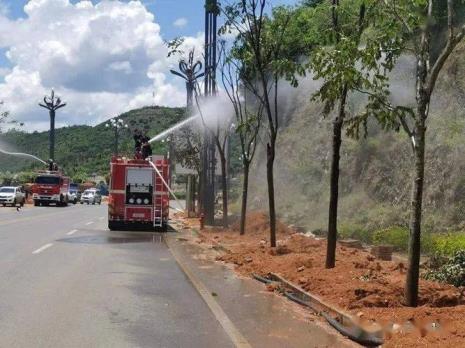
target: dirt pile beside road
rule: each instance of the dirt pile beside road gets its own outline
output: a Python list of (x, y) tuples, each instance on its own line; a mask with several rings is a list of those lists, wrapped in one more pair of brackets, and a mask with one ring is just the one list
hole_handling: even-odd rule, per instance
[(375, 321), (383, 327), (391, 327), (394, 333), (387, 335), (386, 347), (422, 346), (444, 346), (445, 339), (459, 346), (465, 346), (465, 324), (461, 319), (465, 314), (465, 301), (460, 289), (444, 284), (421, 280), (420, 285), (420, 307), (415, 309), (403, 307), (403, 287), (405, 279), (405, 265), (389, 261), (378, 260), (367, 251), (338, 246), (336, 268), (328, 270), (324, 268), (326, 248), (326, 241), (308, 237), (298, 233), (280, 223), (277, 234), (278, 244), (277, 248), (271, 248), (269, 242), (269, 226), (266, 215), (256, 213), (249, 215), (246, 235), (240, 236), (238, 232), (238, 226), (234, 225), (228, 230), (215, 229), (202, 231), (200, 235), (200, 242), (221, 244), (227, 251), (217, 259), (236, 265), (236, 271), (248, 277), (253, 273), (264, 275), (274, 272), (299, 285), (305, 290), (322, 298), (328, 302), (359, 317), (363, 321), (370, 322)]

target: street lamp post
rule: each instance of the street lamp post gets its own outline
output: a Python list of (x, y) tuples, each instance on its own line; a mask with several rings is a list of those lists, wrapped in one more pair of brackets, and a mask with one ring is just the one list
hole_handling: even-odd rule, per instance
[(179, 71), (171, 70), (170, 69), (171, 73), (182, 78), (186, 81), (187, 103), (187, 109), (189, 113), (192, 109), (193, 103), (194, 93), (197, 81), (200, 77), (204, 76), (203, 71), (201, 74), (202, 67), (202, 63), (199, 61), (194, 61), (194, 50), (189, 51), (189, 57), (187, 61), (183, 59), (180, 60), (179, 65)]
[(108, 128), (113, 130), (114, 132), (114, 156), (118, 156), (119, 137), (122, 132), (123, 131), (128, 129), (128, 125), (124, 123), (125, 122), (121, 119), (111, 119), (104, 125)]
[(50, 120), (49, 146), (49, 158), (53, 163), (55, 159), (55, 115), (57, 110), (66, 106), (66, 103), (62, 103), (61, 99), (58, 97), (55, 98), (55, 94), (53, 88), (50, 96), (45, 96), (43, 100), (45, 102), (38, 105), (49, 110)]

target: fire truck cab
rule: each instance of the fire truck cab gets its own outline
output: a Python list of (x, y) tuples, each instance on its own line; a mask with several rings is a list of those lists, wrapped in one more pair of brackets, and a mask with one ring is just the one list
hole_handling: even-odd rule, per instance
[(62, 172), (58, 171), (39, 171), (32, 187), (34, 206), (54, 204), (58, 206), (67, 206), (69, 201), (69, 187), (70, 181), (69, 177), (64, 176)]
[(110, 230), (149, 230), (166, 231), (169, 217), (169, 191), (162, 181), (169, 182), (169, 162), (162, 156), (152, 156), (152, 162), (157, 168), (163, 178), (161, 178), (147, 160), (137, 159), (130, 159), (119, 157), (113, 157), (111, 161), (110, 184), (110, 189), (108, 205), (108, 226)]

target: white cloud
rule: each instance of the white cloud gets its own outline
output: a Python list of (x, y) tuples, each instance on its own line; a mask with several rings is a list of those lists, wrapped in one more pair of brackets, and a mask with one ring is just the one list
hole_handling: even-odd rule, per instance
[[(38, 101), (53, 88), (69, 105), (60, 110), (57, 119), (57, 124), (94, 124), (134, 107), (156, 104), (170, 106), (179, 106), (185, 103), (184, 84), (170, 75), (169, 69), (177, 64), (177, 57), (167, 58), (167, 49), (160, 34), (160, 26), (154, 22), (154, 15), (147, 11), (140, 1), (103, 0), (96, 4), (84, 0), (74, 4), (67, 0), (30, 0), (24, 7), (27, 18), (12, 21), (0, 13), (0, 47), (7, 47), (7, 56), (13, 65), (12, 69), (0, 69), (5, 82), (0, 83), (0, 98), (14, 118), (26, 123), (28, 130), (46, 129), (45, 111), (37, 106)], [(203, 37), (201, 33), (194, 37), (187, 37), (183, 47), (187, 50), (194, 46), (201, 53)]]
[(179, 28), (183, 28), (184, 27), (188, 24), (188, 20), (186, 18), (182, 17), (177, 19), (173, 22), (173, 24), (174, 26)]

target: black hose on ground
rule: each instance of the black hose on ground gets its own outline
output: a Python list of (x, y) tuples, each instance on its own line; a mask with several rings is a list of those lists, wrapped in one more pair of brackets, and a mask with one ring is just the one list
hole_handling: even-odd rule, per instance
[(270, 284), (272, 281), (266, 278), (261, 276), (254, 273), (253, 272), (252, 277), (255, 279), (261, 282), (266, 284)]
[(313, 309), (313, 308), (310, 304), (306, 302), (294, 295), (294, 293), (287, 291), (284, 294), (287, 298), (299, 304), (309, 308)]
[[(380, 346), (385, 342), (380, 338), (372, 335), (368, 333), (361, 329), (352, 330), (346, 327), (326, 313), (322, 311), (321, 315), (328, 321), (328, 323), (343, 335), (347, 337), (353, 341), (358, 343), (366, 347), (376, 347)], [(287, 298), (299, 304), (309, 308), (313, 309), (311, 305), (303, 300), (299, 298), (292, 292), (286, 291), (284, 294)]]
[(329, 324), (343, 335), (352, 340), (366, 347), (379, 347), (384, 343), (383, 339), (372, 335), (368, 333), (362, 329), (357, 329), (355, 330), (347, 328), (334, 318), (323, 311), (322, 315), (327, 321)]

